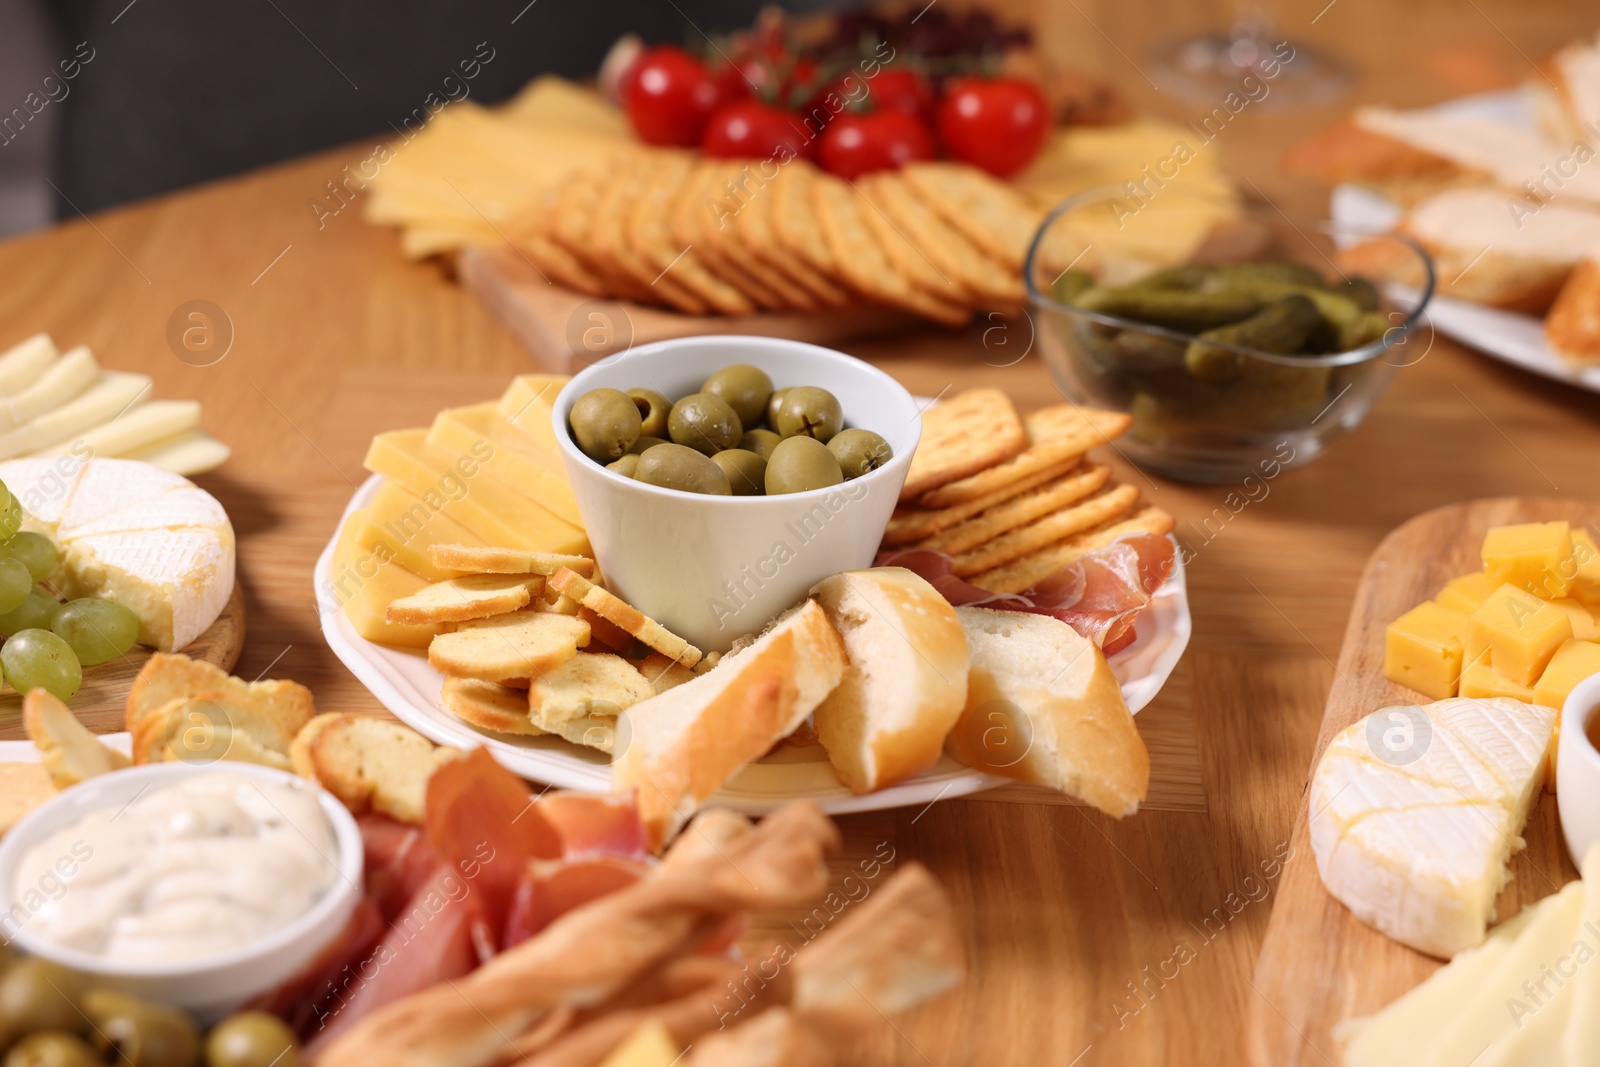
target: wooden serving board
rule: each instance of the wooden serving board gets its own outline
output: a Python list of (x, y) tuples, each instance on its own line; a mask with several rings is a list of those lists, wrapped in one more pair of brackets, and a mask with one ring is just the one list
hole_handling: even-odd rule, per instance
[(743, 317), (692, 316), (621, 300), (599, 299), (552, 284), (512, 248), (468, 248), (458, 257), (457, 270), (463, 286), (476, 295), (549, 373), (569, 374), (635, 345), (673, 338), (707, 334), (735, 334), (777, 337), (821, 345), (833, 345), (848, 340), (879, 336), (912, 328), (927, 329), (930, 323), (906, 313), (876, 306), (816, 313), (767, 313)]
[[(136, 645), (129, 652), (115, 660), (84, 669), (82, 687), (68, 704), (81, 722), (95, 733), (110, 733), (123, 730), (127, 697), (134, 679), (155, 650), (143, 645)], [(236, 583), (231, 596), (217, 620), (201, 635), (180, 651), (189, 658), (209, 662), (229, 672), (237, 662), (243, 647), (246, 630), (244, 600), (241, 587)], [(21, 722), (22, 697), (8, 687), (0, 697), (0, 739), (13, 740), (26, 738)]]
[[(1254, 976), (1248, 1037), (1251, 1060), (1258, 1067), (1332, 1067), (1341, 1061), (1331, 1030), (1343, 1018), (1373, 1014), (1439, 969), (1441, 962), (1401, 945), (1359, 921), (1322, 886), (1310, 847), (1307, 810), (1303, 801), (1293, 832), (1291, 858), (1286, 865)], [(1511, 523), (1559, 520), (1600, 530), (1600, 503), (1510, 497), (1485, 499), (1438, 508), (1415, 517), (1389, 534), (1370, 558), (1359, 585), (1311, 765), (1312, 770), (1335, 733), (1382, 706), (1426, 701), (1421, 695), (1383, 678), (1383, 635), (1389, 622), (1438, 591), (1449, 579), (1481, 568), (1480, 545), (1489, 527)], [(1513, 878), (1497, 901), (1497, 914), (1505, 919), (1577, 877), (1560, 835), (1554, 794), (1542, 795), (1523, 834), (1528, 846), (1511, 861)]]

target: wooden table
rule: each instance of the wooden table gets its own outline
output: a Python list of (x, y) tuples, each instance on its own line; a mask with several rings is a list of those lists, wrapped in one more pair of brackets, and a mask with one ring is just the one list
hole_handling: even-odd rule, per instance
[[(1223, 503), (1231, 487), (1185, 487), (1122, 472), (1180, 519), (1179, 534), (1196, 553), (1189, 572), (1196, 637), (1166, 691), (1138, 717), (1157, 771), (1150, 804), (1127, 821), (1017, 791), (841, 820), (852, 856), (878, 852), (929, 864), (951, 890), (965, 919), (973, 969), (965, 990), (884, 1029), (861, 1062), (907, 1065), (1223, 1064), (1240, 1062), (1251, 1001), (1274, 996), (1250, 980), (1359, 569), (1381, 536), (1409, 516), (1442, 503), (1485, 495), (1596, 497), (1600, 398), (1520, 373), (1439, 338), (1422, 362), (1404, 371), (1363, 426), (1311, 467), (1284, 474), (1236, 516)], [(312, 686), (324, 710), (381, 711), (322, 643), (311, 585), (312, 564), (363, 473), (360, 457), (375, 431), (426, 423), (440, 406), (489, 399), (530, 362), (505, 332), (434, 264), (403, 261), (392, 233), (366, 225), (352, 206), (318, 224), (311, 203), (373, 146), (363, 143), (0, 244), (0, 343), (48, 329), (62, 345), (88, 343), (107, 366), (152, 374), (156, 396), (201, 398), (206, 429), (233, 444), (234, 459), (200, 481), (226, 504), (237, 530), (251, 634), (238, 673), (293, 677)], [(1311, 25), (1317, 3), (1295, 13), (1287, 29), (1305, 42), (1355, 59), (1363, 74), (1355, 98), (1416, 104), (1511, 83), (1565, 39), (1591, 30), (1573, 5), (1480, 0), (1402, 6), (1340, 0)], [(1181, 120), (1209, 109), (1158, 97), (1136, 69), (1153, 32), (1181, 33), (1221, 20), (1223, 7), (1036, 2), (1047, 49), (1117, 80), (1141, 107)], [(994, 382), (1030, 408), (1055, 394), (1036, 356), (1012, 363), (1026, 345), (1025, 326), (1006, 333), (925, 334), (856, 348), (920, 394)], [(1324, 194), (1279, 178), (1273, 161), (1289, 141), (1343, 113), (1340, 107), (1287, 113), (1247, 108), (1213, 145), (1244, 185), (1285, 206), (1316, 211)], [(221, 306), (235, 334), (225, 359), (205, 368), (185, 364), (168, 346), (169, 316), (195, 298)], [(1032, 16), (1032, 1), (1007, 4)]]

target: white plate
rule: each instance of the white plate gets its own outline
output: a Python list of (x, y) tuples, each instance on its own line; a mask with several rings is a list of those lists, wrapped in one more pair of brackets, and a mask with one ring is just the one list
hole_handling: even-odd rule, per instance
[[(341, 610), (322, 611), (322, 631), (331, 650), (396, 718), (439, 743), (460, 747), (486, 746), (502, 765), (522, 776), (559, 787), (600, 793), (610, 789), (609, 756), (551, 737), (514, 738), (480, 731), (460, 721), (439, 705), (443, 676), (429, 665), (423, 653), (376, 644), (360, 637)], [(832, 814), (926, 804), (1003, 784), (1007, 779), (977, 772), (945, 756), (933, 768), (896, 786), (860, 797), (842, 787), (819, 747), (785, 748), (739, 772), (713, 802), (750, 814), (762, 814), (795, 799), (811, 799)], [(1186, 649), (1192, 627), (1181, 560), (1175, 557), (1176, 571), (1139, 620), (1137, 641), (1109, 658), (1130, 709), (1136, 713), (1154, 699)], [(337, 530), (318, 560), (314, 578), (316, 589), (332, 588), (332, 558), (338, 540)], [(341, 527), (351, 512), (370, 503), (382, 481), (374, 474), (355, 492), (341, 519)]]
[[(39, 751), (30, 739), (29, 740), (0, 741), (0, 763), (37, 763), (42, 761)], [(131, 754), (131, 735), (127, 732), (120, 732), (98, 736), (98, 740), (110, 747), (126, 754)]]
[[(1436, 296), (1426, 309), (1426, 318), (1441, 332), (1492, 357), (1534, 373), (1600, 393), (1600, 367), (1579, 368), (1551, 349), (1545, 339), (1541, 317), (1492, 309), (1480, 305)], [(1329, 212), (1333, 222), (1380, 229), (1390, 228), (1401, 219), (1404, 209), (1371, 191), (1352, 185), (1339, 185), (1332, 192)], [(1436, 112), (1482, 118), (1530, 130), (1537, 127), (1531, 104), (1521, 89), (1470, 96), (1438, 106)]]

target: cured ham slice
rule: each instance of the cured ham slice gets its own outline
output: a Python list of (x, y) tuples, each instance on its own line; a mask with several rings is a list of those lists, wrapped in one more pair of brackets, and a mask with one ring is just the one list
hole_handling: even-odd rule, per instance
[(637, 882), (648, 870), (648, 866), (639, 859), (601, 855), (570, 860), (530, 862), (514, 897), (502, 940), (502, 948), (509, 948), (537, 934), (565, 913)]
[(632, 798), (620, 799), (573, 792), (549, 792), (536, 801), (536, 807), (560, 835), (564, 856), (569, 858), (594, 854), (642, 859), (649, 854), (647, 836)]

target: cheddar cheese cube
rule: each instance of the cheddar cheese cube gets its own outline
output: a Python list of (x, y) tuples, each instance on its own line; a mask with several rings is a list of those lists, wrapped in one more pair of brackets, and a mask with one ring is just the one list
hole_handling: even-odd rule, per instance
[(1580, 682), (1595, 674), (1600, 674), (1600, 644), (1574, 639), (1566, 642), (1558, 649), (1533, 689), (1533, 702), (1560, 710), (1572, 689)]
[(1569, 523), (1563, 521), (1543, 523), (1526, 523), (1492, 528), (1485, 537), (1481, 551), (1485, 572), (1496, 585), (1509, 584), (1540, 597), (1549, 599), (1565, 597), (1574, 578), (1573, 545)]
[(1576, 575), (1570, 592), (1572, 596), (1592, 606), (1600, 606), (1600, 549), (1591, 535), (1585, 530), (1574, 530), (1571, 535), (1574, 546), (1573, 558)]
[(1520, 686), (1533, 686), (1561, 644), (1573, 637), (1572, 625), (1566, 612), (1510, 583), (1498, 587), (1484, 603), (1472, 613), (1465, 650), (1466, 661), (1477, 662), (1486, 650), (1498, 673)]
[(1441, 606), (1469, 615), (1487, 599), (1499, 583), (1495, 582), (1485, 572), (1479, 571), (1453, 579), (1443, 587), (1434, 599)]
[(1503, 697), (1533, 704), (1534, 692), (1532, 687), (1516, 683), (1496, 670), (1488, 657), (1474, 662), (1469, 662), (1461, 673), (1459, 695), (1464, 698), (1486, 699)]
[(1571, 623), (1574, 637), (1582, 641), (1591, 641), (1600, 640), (1600, 622), (1594, 610), (1574, 598), (1569, 597), (1548, 601), (1553, 605), (1566, 613)]
[(1428, 600), (1396, 619), (1386, 629), (1384, 672), (1387, 678), (1437, 700), (1456, 696), (1463, 663), (1464, 646), (1469, 630), (1469, 617)]

